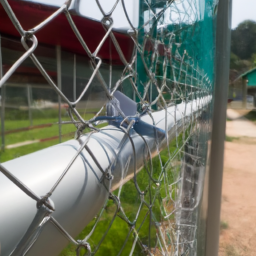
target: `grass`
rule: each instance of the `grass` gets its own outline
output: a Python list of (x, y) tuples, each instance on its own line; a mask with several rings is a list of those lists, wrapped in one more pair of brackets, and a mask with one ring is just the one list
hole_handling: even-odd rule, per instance
[(226, 256), (239, 256), (240, 255), (236, 248), (232, 245), (227, 245), (225, 249), (225, 252)]
[(226, 135), (226, 137), (225, 141), (229, 142), (233, 142), (235, 140), (239, 140), (239, 137), (235, 137), (229, 136)]
[[(134, 236), (133, 232), (127, 237), (131, 228), (126, 222), (122, 220), (122, 213), (119, 212), (105, 238), (97, 251), (97, 246), (107, 229), (113, 217), (116, 210), (115, 204), (109, 200), (104, 210), (104, 212), (92, 235), (88, 241), (92, 247), (92, 251), (96, 251), (98, 256), (109, 255), (117, 255), (126, 240), (127, 244), (124, 247), (121, 255), (129, 255), (134, 240)], [(145, 192), (144, 200), (149, 204), (153, 197), (157, 195), (152, 209), (153, 213), (152, 217), (159, 223), (163, 222), (161, 210), (162, 199), (166, 197), (166, 189), (163, 182), (158, 187), (150, 181), (147, 171), (144, 167), (137, 175), (137, 181), (141, 190)], [(142, 244), (146, 245), (152, 248), (155, 246), (157, 229), (154, 223), (148, 215), (149, 209), (144, 205), (139, 215), (135, 227), (139, 235)], [(120, 196), (120, 200), (124, 211), (130, 222), (134, 220), (141, 201), (135, 186), (133, 178), (123, 186)], [(58, 135), (58, 125), (54, 125), (49, 127), (9, 134), (5, 137), (7, 145), (29, 140), (48, 138)], [(0, 162), (4, 162), (60, 143), (58, 138), (54, 140), (32, 144), (16, 148), (0, 151)], [(167, 164), (169, 157), (169, 152), (173, 157), (177, 152), (177, 147), (176, 142), (179, 146), (183, 144), (182, 133), (178, 138), (170, 143), (170, 153), (167, 148), (161, 152), (161, 160), (163, 165)], [(6, 131), (24, 127), (28, 127), (30, 124), (28, 120), (20, 119), (16, 115), (17, 120), (7, 120), (5, 124)], [(57, 118), (52, 117), (53, 112), (49, 112), (47, 116), (35, 118), (33, 120), (33, 125), (35, 125), (58, 122)], [(158, 178), (162, 170), (158, 156), (153, 159), (153, 177)], [(82, 231), (76, 238), (78, 240), (83, 239), (89, 234), (93, 227), (95, 220), (92, 220)], [(70, 244), (61, 252), (60, 256), (76, 256), (76, 246)], [(171, 184), (177, 177), (177, 168), (171, 172), (169, 167), (166, 177)], [(75, 127), (72, 125), (62, 125), (62, 134), (75, 132)], [(144, 255), (141, 247), (137, 244), (133, 255)], [(173, 186), (173, 190), (171, 196), (168, 200), (175, 199), (177, 186)], [(72, 138), (73, 135), (67, 137), (63, 137), (63, 142)], [(86, 114), (85, 119), (91, 118), (94, 114)], [(63, 115), (63, 120), (69, 120), (68, 117)], [(179, 155), (175, 158), (180, 162)], [(118, 190), (113, 193), (118, 195)], [(188, 130), (185, 137), (188, 137)], [(173, 215), (170, 220), (174, 218)], [(149, 191), (149, 185), (151, 188)]]
[[(54, 124), (51, 126), (38, 129), (34, 129), (15, 133), (5, 134), (5, 146), (14, 144), (26, 141), (30, 141), (51, 138), (59, 135), (59, 125), (57, 124), (58, 120), (57, 116), (58, 110), (50, 109), (51, 110), (46, 110), (42, 113), (37, 111), (37, 116), (34, 112), (33, 125), (50, 124)], [(59, 139), (54, 139), (54, 140), (43, 142), (31, 144), (29, 145), (11, 149), (0, 150), (0, 162), (3, 162), (14, 159), (21, 156), (55, 145), (59, 143)], [(17, 120), (5, 120), (5, 130), (8, 131), (31, 126), (29, 120), (25, 119), (19, 119), (26, 117), (24, 111), (19, 111), (19, 117), (18, 114), (18, 110), (6, 112), (8, 117), (12, 114), (8, 113), (16, 114)], [(61, 135), (73, 134), (71, 135), (62, 137), (62, 142), (69, 140), (74, 138), (76, 127), (72, 124), (66, 124), (61, 127)], [(62, 112), (62, 120), (66, 121), (71, 119), (66, 115), (66, 111), (64, 109)], [(88, 120), (94, 116), (94, 114), (84, 114), (83, 118)], [(0, 142), (2, 145), (2, 138), (0, 138)], [(55, 115), (55, 117), (51, 116)]]
[[(31, 130), (15, 133), (5, 135), (5, 145), (9, 145), (30, 140), (44, 139), (56, 136), (58, 135), (59, 131), (58, 125), (53, 125), (53, 126), (40, 129)], [(11, 149), (5, 149), (4, 151), (0, 150), (0, 162), (4, 162), (36, 151), (55, 145), (59, 143), (59, 138), (54, 140), (32, 144), (25, 146), (19, 147)], [(75, 127), (72, 125), (62, 125), (62, 134), (72, 133), (71, 132), (75, 133)], [(23, 127), (24, 121), (19, 122), (18, 120), (15, 125), (15, 126), (11, 123), (7, 121), (6, 124), (10, 127)], [(70, 136), (64, 137), (62, 139), (63, 142), (72, 138), (74, 136)], [(55, 120), (50, 119), (46, 119), (44, 123), (53, 123)]]
[[(96, 227), (95, 231), (88, 241), (91, 246), (93, 252), (97, 251), (96, 256), (117, 255), (123, 246), (131, 227), (126, 222), (119, 217), (124, 215), (119, 212), (105, 238), (99, 248), (99, 250), (97, 250), (97, 246), (107, 229), (113, 217), (116, 210), (116, 205), (110, 200), (105, 208), (104, 213)], [(134, 180), (132, 179), (123, 185), (120, 197), (120, 201), (124, 212), (131, 222), (134, 221), (140, 205), (140, 198), (134, 184)], [(138, 217), (135, 227), (138, 232), (142, 243), (153, 248), (155, 245), (157, 231), (157, 227), (153, 223), (148, 214), (149, 209), (144, 205)], [(144, 168), (137, 174), (137, 181), (141, 190), (145, 191), (144, 200), (149, 203), (150, 202), (150, 198), (148, 186), (150, 186), (155, 193), (162, 194), (164, 191), (163, 183), (158, 189), (154, 188), (154, 184), (150, 183), (146, 169)], [(160, 200), (158, 196), (154, 203), (153, 212), (153, 218), (160, 222), (161, 222)], [(95, 220), (92, 220), (76, 238), (76, 240), (82, 240), (88, 235), (94, 226)], [(61, 253), (59, 256), (76, 256), (76, 246), (70, 243)], [(134, 241), (134, 235), (132, 231), (131, 233), (121, 255), (129, 255)], [(153, 160), (154, 164), (154, 175), (157, 176), (162, 172), (156, 156)], [(146, 255), (142, 252), (142, 248), (137, 244), (133, 255)], [(118, 196), (118, 189), (112, 193)], [(163, 163), (165, 161), (164, 156), (162, 156)], [(151, 230), (149, 238), (149, 226)]]
[[(55, 136), (58, 135), (59, 131), (59, 126), (55, 124), (54, 124), (50, 127), (46, 127), (41, 129), (35, 129), (27, 131), (20, 132), (8, 134), (5, 137), (5, 141), (6, 145), (9, 145), (14, 144), (20, 142), (31, 140), (42, 139), (50, 138)], [(75, 126), (71, 124), (67, 124), (69, 125), (62, 125), (61, 130), (63, 135), (71, 132), (75, 132), (76, 130)], [(49, 120), (48, 118), (47, 123), (54, 123), (54, 121), (55, 120)]]
[[(45, 142), (32, 144), (16, 148), (11, 149), (7, 149), (4, 151), (0, 151), (0, 161), (1, 163), (7, 161), (35, 152), (51, 146), (55, 145), (59, 143), (59, 141), (57, 138), (56, 140), (48, 141)], [(65, 138), (63, 141), (63, 142), (69, 139), (71, 138)]]
[(229, 226), (227, 222), (225, 221), (221, 221), (220, 224), (220, 229), (221, 231), (229, 228)]
[(244, 116), (246, 118), (251, 121), (256, 122), (256, 111), (254, 110), (252, 110)]
[[(157, 228), (154, 223), (154, 221), (161, 223), (164, 221), (162, 217), (162, 199), (166, 197), (166, 189), (163, 182), (160, 182), (160, 186), (157, 188), (150, 180), (146, 169), (144, 167), (137, 175), (137, 182), (141, 190), (145, 192), (144, 199), (150, 205), (150, 198), (153, 198), (156, 194), (156, 199), (153, 204), (152, 212), (153, 222), (149, 216), (145, 217), (150, 210), (144, 205), (138, 217), (135, 227), (143, 244), (151, 248), (155, 247)], [(121, 219), (123, 215), (119, 212), (105, 238), (97, 250), (97, 246), (107, 229), (115, 213), (116, 207), (111, 200), (109, 200), (103, 214), (92, 235), (88, 240), (89, 243), (93, 252), (97, 251), (97, 256), (114, 255), (118, 255), (129, 233), (131, 227), (126, 222)], [(140, 203), (140, 198), (134, 184), (134, 180), (132, 179), (123, 185), (120, 197), (121, 206), (130, 221), (134, 220), (138, 211)], [(125, 256), (129, 255), (134, 241), (134, 234), (131, 232), (121, 255)], [(92, 220), (76, 238), (76, 240), (82, 240), (88, 235), (94, 226), (95, 220)], [(76, 246), (70, 243), (60, 254), (59, 256), (76, 256)], [(154, 178), (158, 178), (162, 170), (158, 156), (152, 159), (154, 168), (153, 173)], [(176, 142), (181, 146), (183, 142), (181, 133), (178, 138), (170, 143), (170, 153), (173, 157), (177, 152)], [(163, 165), (167, 165), (169, 158), (168, 149), (166, 149), (161, 152), (161, 160)], [(174, 175), (175, 171), (169, 168), (166, 174), (165, 179), (167, 178), (170, 184), (177, 178)], [(146, 255), (142, 251), (142, 249), (137, 243), (135, 247), (134, 256)], [(173, 186), (172, 200), (175, 199), (177, 186)], [(112, 193), (118, 196), (118, 189)], [(172, 215), (169, 220), (170, 221), (174, 220), (174, 215)], [(170, 198), (168, 203), (172, 204)], [(188, 131), (185, 136), (188, 137)], [(150, 185), (151, 190), (148, 189)], [(149, 233), (149, 227), (151, 230)], [(152, 194), (149, 193), (150, 190)]]
[[(88, 241), (91, 246), (93, 252), (97, 251), (97, 255), (117, 255), (121, 249), (128, 235), (130, 230), (130, 226), (119, 217), (115, 218), (113, 223), (105, 238), (101, 243), (100, 247), (97, 246), (100, 240), (106, 231), (113, 217), (116, 208), (114, 205), (110, 205), (104, 213), (93, 234)], [(144, 239), (143, 243), (147, 244), (147, 235), (150, 222), (147, 218), (140, 230), (139, 235)], [(75, 252), (76, 248), (73, 244), (69, 244), (60, 254), (62, 256), (76, 256)], [(128, 236), (128, 240), (123, 250), (122, 255), (129, 255), (130, 251), (132, 247), (134, 237), (132, 233)], [(94, 220), (85, 228), (77, 238), (77, 240), (83, 239), (90, 232), (93, 227), (95, 220)], [(143, 208), (138, 218), (137, 224), (140, 224), (141, 224), (148, 210), (145, 208)], [(140, 246), (136, 246), (134, 255), (142, 255)], [(156, 236), (156, 231), (152, 226), (155, 236), (151, 237), (152, 243)], [(138, 227), (140, 225), (136, 225), (136, 230)]]

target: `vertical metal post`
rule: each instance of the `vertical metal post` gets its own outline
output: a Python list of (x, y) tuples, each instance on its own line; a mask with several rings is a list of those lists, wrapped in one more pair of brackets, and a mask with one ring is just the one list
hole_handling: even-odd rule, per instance
[[(61, 91), (62, 87), (61, 78), (61, 46), (57, 45), (59, 46), (56, 46), (57, 65), (57, 83), (58, 87)], [(62, 120), (61, 119), (61, 98), (58, 94), (58, 108), (59, 130), (59, 140), (60, 144), (62, 141), (61, 132), (62, 134), (61, 124)]]
[(243, 99), (242, 97), (243, 103), (242, 101), (242, 106), (245, 110), (247, 107), (247, 78), (245, 77), (246, 78), (242, 78), (242, 93), (243, 97), (242, 95)]
[[(5, 146), (5, 127), (4, 123), (5, 115), (5, 85), (3, 85), (1, 89), (1, 97), (0, 101), (1, 105), (1, 139), (2, 137), (1, 149), (4, 150)], [(3, 74), (2, 56), (1, 38), (1, 34), (0, 37), (0, 79), (2, 78)]]
[(76, 101), (76, 54), (74, 54), (74, 61), (73, 76), (73, 100)]
[(219, 0), (217, 20), (216, 43), (216, 47), (215, 88), (213, 116), (212, 123), (213, 123), (212, 130), (212, 139), (210, 156), (209, 177), (208, 204), (208, 209), (206, 233), (206, 256), (218, 256), (219, 238), (219, 232), (220, 214), (221, 204), (222, 182), (223, 171), (224, 153), (225, 130), (226, 126), (226, 114), (228, 90), (229, 78), (230, 45), (231, 41), (231, 14), (232, 0)]
[(109, 44), (109, 50), (110, 56), (109, 71), (109, 91), (111, 91), (112, 83), (112, 71), (113, 73), (112, 68), (112, 42), (110, 39)]
[[(137, 72), (138, 76), (137, 81), (137, 85), (139, 93), (142, 95), (144, 94), (144, 86), (148, 81), (148, 77), (140, 53), (138, 51), (137, 56)], [(144, 25), (145, 21), (144, 16), (146, 11), (148, 10), (150, 15), (152, 10), (155, 14), (156, 10), (155, 5), (157, 1), (158, 0), (152, 0), (151, 3), (151, 8), (150, 12), (147, 6), (146, 8), (144, 1), (139, 1), (139, 28)], [(144, 29), (140, 29), (139, 31), (138, 38), (138, 43), (142, 45), (144, 40), (145, 40), (145, 33)], [(157, 96), (156, 92), (154, 92), (153, 87), (155, 87), (151, 82), (149, 93), (149, 99), (154, 100)], [(153, 30), (152, 38), (156, 40), (157, 30), (157, 24), (153, 24), (157, 22), (154, 18), (151, 22), (153, 23), (152, 26), (154, 26), (155, 27), (150, 29)], [(151, 107), (156, 110), (157, 106), (155, 105)], [(139, 102), (139, 100), (137, 96), (135, 101)], [(151, 26), (152, 25), (150, 23), (149, 26)]]
[(30, 126), (33, 126), (32, 114), (31, 105), (32, 101), (31, 96), (31, 89), (30, 85), (27, 85), (27, 92), (28, 106), (29, 118), (30, 122)]
[[(147, 78), (145, 68), (140, 54), (138, 50), (137, 52), (137, 75), (137, 87), (140, 94), (141, 95), (143, 95), (144, 92), (144, 88), (143, 84), (147, 82)], [(144, 1), (139, 1), (139, 29), (144, 23), (144, 14), (145, 10)], [(138, 43), (142, 45), (143, 43), (144, 37), (144, 33), (145, 35), (144, 29), (140, 29), (138, 35)], [(140, 102), (139, 98), (136, 95), (136, 102)]]

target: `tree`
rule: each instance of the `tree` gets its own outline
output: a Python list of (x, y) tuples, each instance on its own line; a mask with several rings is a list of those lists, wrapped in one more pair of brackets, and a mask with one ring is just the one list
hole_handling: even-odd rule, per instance
[(232, 30), (231, 39), (231, 51), (240, 58), (240, 59), (245, 60), (251, 59), (252, 55), (252, 54), (256, 53), (256, 22), (250, 20), (246, 20), (239, 24), (237, 28), (234, 30)]
[(256, 67), (256, 53), (253, 53), (251, 57), (251, 59), (253, 67)]

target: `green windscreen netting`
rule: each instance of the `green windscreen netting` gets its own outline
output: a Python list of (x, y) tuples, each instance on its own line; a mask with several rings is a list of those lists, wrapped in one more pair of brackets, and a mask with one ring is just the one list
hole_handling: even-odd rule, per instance
[[(3, 76), (0, 83), (2, 87), (2, 96), (7, 95), (1, 102), (1, 109), (6, 104), (6, 117), (13, 121), (28, 119), (34, 114), (37, 118), (36, 125), (42, 117), (41, 105), (53, 107), (47, 113), (57, 125), (51, 136), (60, 136), (64, 142), (63, 131), (71, 133), (80, 144), (75, 151), (73, 157), (53, 187), (38, 197), (29, 192), (24, 184), (18, 182), (18, 186), (40, 206), (51, 210), (37, 227), (40, 231), (29, 237), (18, 238), (19, 248), (14, 241), (12, 251), (9, 241), (2, 245), (3, 255), (19, 255), (20, 250), (26, 255), (51, 255), (51, 244), (43, 249), (39, 245), (41, 231), (48, 222), (54, 223), (59, 233), (54, 239), (67, 238), (53, 253), (59, 252), (61, 256), (80, 255), (184, 255), (204, 255), (205, 223), (207, 202), (204, 201), (208, 144), (211, 128), (211, 109), (213, 96), (215, 57), (215, 21), (217, 13), (217, 0), (140, 0), (128, 2), (124, 0), (110, 1), (93, 0), (89, 1), (64, 1), (52, 12), (55, 16), (29, 30), (24, 28), (19, 16), (15, 14), (15, 1), (0, 0), (2, 10), (11, 20), (22, 39), (20, 44), (6, 32), (2, 35)], [(100, 211), (84, 226), (71, 219), (79, 232), (69, 231), (62, 219), (52, 213), (50, 198), (57, 206), (54, 195), (81, 154), (88, 154), (85, 164), (90, 172), (103, 172), (98, 183), (104, 187), (106, 198)], [(37, 46), (37, 33), (43, 31), (51, 38), (50, 26), (57, 22), (59, 15), (68, 22), (61, 29), (65, 30), (69, 26), (83, 50), (83, 54), (73, 54), (71, 50), (58, 47), (56, 57), (53, 50), (43, 50), (47, 45), (47, 39)], [(90, 25), (100, 24), (104, 32), (103, 37), (88, 33), (82, 22), (78, 23), (76, 17), (83, 17), (83, 8), (96, 10), (96, 18), (86, 17), (93, 21)], [(100, 145), (110, 164), (105, 168), (100, 155), (91, 145), (90, 140)], [(115, 147), (102, 137), (114, 132), (122, 137)], [(32, 97), (27, 108), (29, 115), (23, 118), (23, 109), (16, 107), (17, 102), (24, 105)], [(10, 175), (7, 166), (1, 164), (1, 172), (15, 183), (16, 177)], [(122, 99), (116, 92), (122, 93), (133, 102), (123, 106)], [(67, 216), (76, 210), (74, 205), (61, 214)], [(28, 143), (40, 144), (43, 140), (35, 138)], [(36, 73), (26, 68), (33, 68), (39, 72), (37, 80), (33, 80)], [(67, 190), (77, 186), (69, 180), (70, 185)], [(125, 20), (126, 28), (117, 27)], [(18, 55), (18, 47), (23, 47), (23, 53)], [(0, 239), (7, 241), (4, 237), (0, 230)], [(136, 106), (133, 115), (129, 110)], [(13, 138), (13, 147), (18, 147)], [(62, 67), (58, 66), (58, 61), (62, 62)], [(132, 2), (132, 8), (137, 11), (130, 11)], [(47, 4), (39, 1), (42, 6)], [(29, 153), (37, 150), (30, 149)]]

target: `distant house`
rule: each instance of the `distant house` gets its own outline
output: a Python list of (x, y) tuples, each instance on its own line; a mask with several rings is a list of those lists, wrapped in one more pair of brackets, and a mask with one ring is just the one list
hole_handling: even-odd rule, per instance
[(248, 95), (252, 96), (254, 101), (254, 107), (256, 107), (256, 68), (254, 68), (242, 74), (236, 79), (234, 81), (230, 83), (229, 92), (229, 98), (231, 98), (234, 100), (241, 100), (243, 104), (243, 107), (246, 107)]

